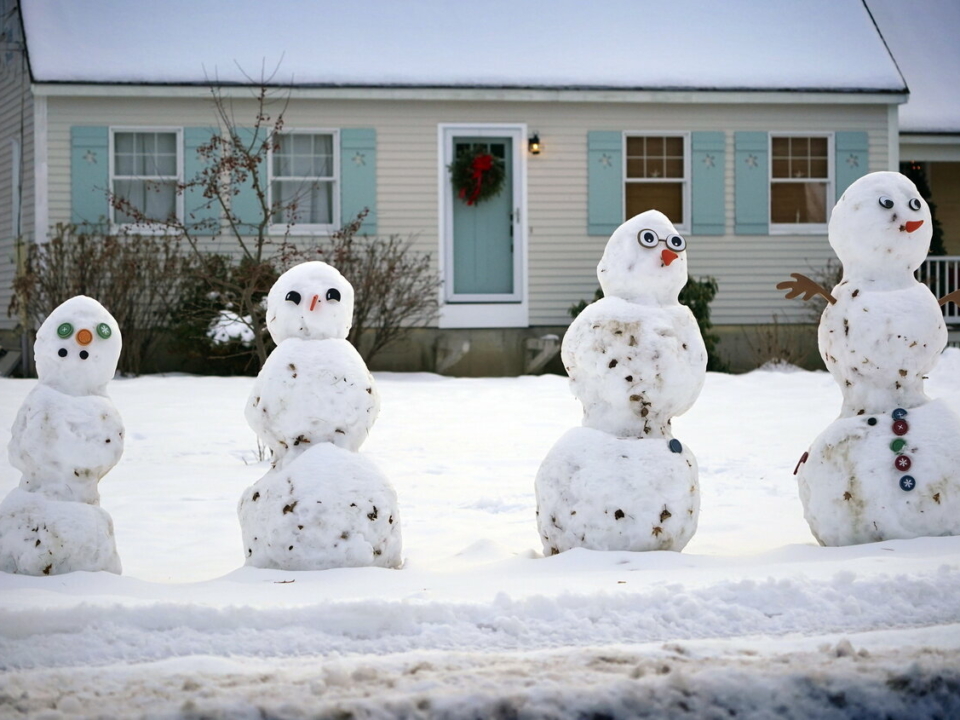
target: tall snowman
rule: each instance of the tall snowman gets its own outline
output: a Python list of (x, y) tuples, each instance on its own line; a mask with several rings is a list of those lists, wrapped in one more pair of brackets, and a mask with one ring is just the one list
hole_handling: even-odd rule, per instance
[(563, 339), (561, 354), (573, 393), (583, 405), (583, 426), (571, 429), (558, 440), (542, 462), (535, 483), (538, 525), (545, 554), (555, 554), (577, 547), (599, 550), (682, 550), (696, 530), (699, 510), (698, 468), (694, 454), (671, 434), (671, 418), (689, 409), (700, 393), (705, 377), (707, 353), (695, 317), (677, 298), (687, 280), (686, 243), (663, 213), (652, 209), (628, 220), (613, 233), (596, 271), (605, 297), (587, 307), (572, 323)]
[(777, 287), (790, 290), (786, 297), (822, 295), (829, 301), (820, 321), (818, 337), (821, 356), (844, 395), (840, 416), (816, 438), (795, 469), (806, 519), (816, 539), (823, 545), (846, 545), (900, 538), (960, 534), (960, 419), (944, 402), (926, 397), (923, 379), (934, 367), (947, 341), (947, 332), (939, 305), (959, 299), (955, 293), (938, 301), (913, 275), (926, 258), (932, 234), (931, 211), (912, 182), (898, 172), (876, 172), (860, 178), (847, 189), (833, 210), (829, 226), (829, 241), (843, 266), (843, 277), (831, 293), (800, 274)]
[(396, 492), (374, 463), (357, 452), (379, 414), (379, 394), (365, 363), (346, 338), (352, 323), (354, 292), (349, 282), (333, 267), (317, 260), (294, 266), (277, 280), (267, 297), (267, 327), (276, 344), (255, 382), (244, 413), (249, 424), (274, 455), (272, 469), (243, 493), (238, 508), (247, 565), (288, 570), (317, 570), (338, 567), (370, 566), (397, 567), (401, 561), (401, 534)]
[(8, 450), (11, 464), (22, 472), (21, 482), (0, 504), (0, 571), (36, 575), (50, 575), (78, 571), (98, 571), (121, 572), (111, 517), (99, 505), (98, 481), (121, 459), (124, 443), (124, 428), (118, 412), (106, 393), (106, 384), (114, 376), (121, 349), (121, 335), (115, 319), (99, 302), (86, 296), (75, 296), (57, 307), (39, 327), (35, 345), (35, 360), (39, 381), (25, 399), (14, 421)]

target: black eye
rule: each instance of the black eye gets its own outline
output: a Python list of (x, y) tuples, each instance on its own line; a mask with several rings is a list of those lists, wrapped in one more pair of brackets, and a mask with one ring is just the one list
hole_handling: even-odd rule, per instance
[(84, 360), (88, 358), (90, 356), (89, 355), (88, 351), (84, 350), (82, 350), (79, 354), (80, 358)]
[(913, 198), (909, 200), (908, 205), (911, 210), (917, 211), (921, 209), (921, 200), (917, 198)]
[(656, 246), (659, 242), (659, 238), (655, 231), (645, 229), (638, 232), (638, 241), (643, 247), (652, 248)]
[(341, 299), (341, 295), (339, 291), (334, 288), (330, 288), (327, 292), (325, 297), (327, 301), (335, 301), (339, 302)]
[(881, 196), (878, 201), (881, 206), (886, 209), (891, 209), (894, 205), (893, 200), (885, 196)]
[(686, 242), (684, 238), (678, 235), (672, 235), (667, 238), (666, 245), (672, 250), (678, 252), (683, 251), (686, 247)]
[(58, 351), (58, 355), (61, 357), (65, 357), (68, 355), (68, 351), (64, 348), (62, 348)]
[(298, 305), (301, 301), (301, 296), (299, 292), (295, 291), (291, 291), (286, 294), (285, 299), (287, 301), (293, 302), (293, 303)]

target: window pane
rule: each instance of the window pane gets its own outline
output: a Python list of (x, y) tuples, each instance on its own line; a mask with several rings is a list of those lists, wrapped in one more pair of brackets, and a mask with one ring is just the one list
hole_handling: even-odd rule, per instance
[(821, 178), (826, 179), (828, 176), (828, 163), (826, 158), (812, 158), (810, 164), (810, 177), (815, 178)]
[(797, 224), (809, 223), (816, 224), (826, 224), (826, 183), (809, 183), (772, 183), (771, 188), (771, 223)]
[(682, 179), (684, 175), (683, 159), (682, 158), (667, 158), (666, 165), (665, 177), (678, 178)]
[(124, 154), (117, 154), (115, 157), (115, 175), (134, 175), (134, 155), (127, 153)]
[(772, 176), (775, 178), (786, 178), (790, 177), (790, 167), (789, 160), (785, 159), (780, 159), (774, 158), (772, 162)]
[(148, 218), (159, 220), (172, 219), (176, 217), (176, 196), (175, 183), (169, 182), (153, 182), (146, 188), (145, 197), (146, 208), (145, 213)]
[(664, 160), (659, 157), (648, 157), (646, 163), (646, 170), (645, 177), (654, 178), (660, 178), (664, 177), (666, 173)]
[(278, 209), (273, 221), (279, 223), (322, 224), (327, 225), (333, 223), (332, 202), (333, 182), (304, 183), (300, 181), (273, 181), (272, 186), (274, 207)]
[(676, 226), (683, 223), (683, 210), (682, 183), (626, 183), (626, 219), (650, 209), (656, 209), (662, 211)]
[[(114, 191), (116, 195), (130, 202), (137, 208), (142, 209), (145, 205), (145, 190), (143, 181), (121, 181), (119, 180), (114, 182)], [(135, 222), (133, 217), (117, 209), (115, 212), (115, 221), (120, 224), (130, 224)]]
[(627, 178), (640, 178), (644, 176), (644, 162), (642, 158), (627, 158)]
[(827, 138), (811, 138), (809, 146), (810, 156), (815, 157), (826, 158), (827, 154)]
[(662, 157), (664, 154), (664, 138), (660, 137), (646, 137), (646, 156), (651, 156)]
[(682, 157), (683, 153), (683, 138), (679, 137), (669, 137), (665, 139), (665, 151), (667, 156)]
[(644, 156), (644, 138), (640, 137), (628, 137), (626, 141), (627, 151), (627, 156)]
[(120, 132), (114, 134), (114, 145), (116, 153), (132, 153), (134, 148), (133, 133), (118, 133)]
[(789, 139), (782, 137), (773, 137), (771, 143), (772, 153), (774, 157), (789, 157)]

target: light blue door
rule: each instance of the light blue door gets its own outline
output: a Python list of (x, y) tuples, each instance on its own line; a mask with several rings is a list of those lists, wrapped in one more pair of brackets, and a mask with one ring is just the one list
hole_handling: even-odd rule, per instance
[(454, 196), (452, 209), (453, 229), (453, 295), (508, 295), (514, 293), (514, 250), (513, 223), (514, 202), (512, 169), (513, 161), (512, 139), (508, 137), (454, 137), (453, 142), (454, 157), (481, 149), (504, 162), (505, 176), (501, 193), (469, 206), (461, 199)]

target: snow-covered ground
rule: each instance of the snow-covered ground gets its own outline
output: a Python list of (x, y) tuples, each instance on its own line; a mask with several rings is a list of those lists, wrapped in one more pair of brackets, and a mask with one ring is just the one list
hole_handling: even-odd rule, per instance
[[(804, 449), (839, 412), (841, 395), (828, 373), (766, 370), (738, 376), (711, 373), (694, 408), (674, 421), (675, 435), (698, 456), (702, 501), (699, 530), (682, 554), (573, 551), (544, 559), (534, 517), (533, 478), (554, 440), (580, 420), (580, 408), (562, 377), (459, 379), (423, 374), (376, 374), (383, 402), (380, 418), (362, 449), (392, 480), (400, 497), (405, 561), (402, 570), (370, 568), (297, 573), (244, 568), (236, 505), (242, 491), (266, 472), (242, 412), (253, 379), (156, 375), (115, 381), (108, 387), (128, 429), (124, 457), (101, 483), (102, 505), (113, 517), (124, 576), (83, 573), (40, 578), (0, 574), (0, 717), (300, 718), (315, 717), (960, 717), (960, 537), (926, 538), (841, 548), (818, 548), (805, 523), (792, 471)], [(960, 350), (947, 350), (926, 389), (960, 412)], [(6, 446), (15, 413), (34, 381), (0, 379), (0, 445)], [(0, 460), (0, 494), (6, 494), (20, 479), (4, 455)]]

